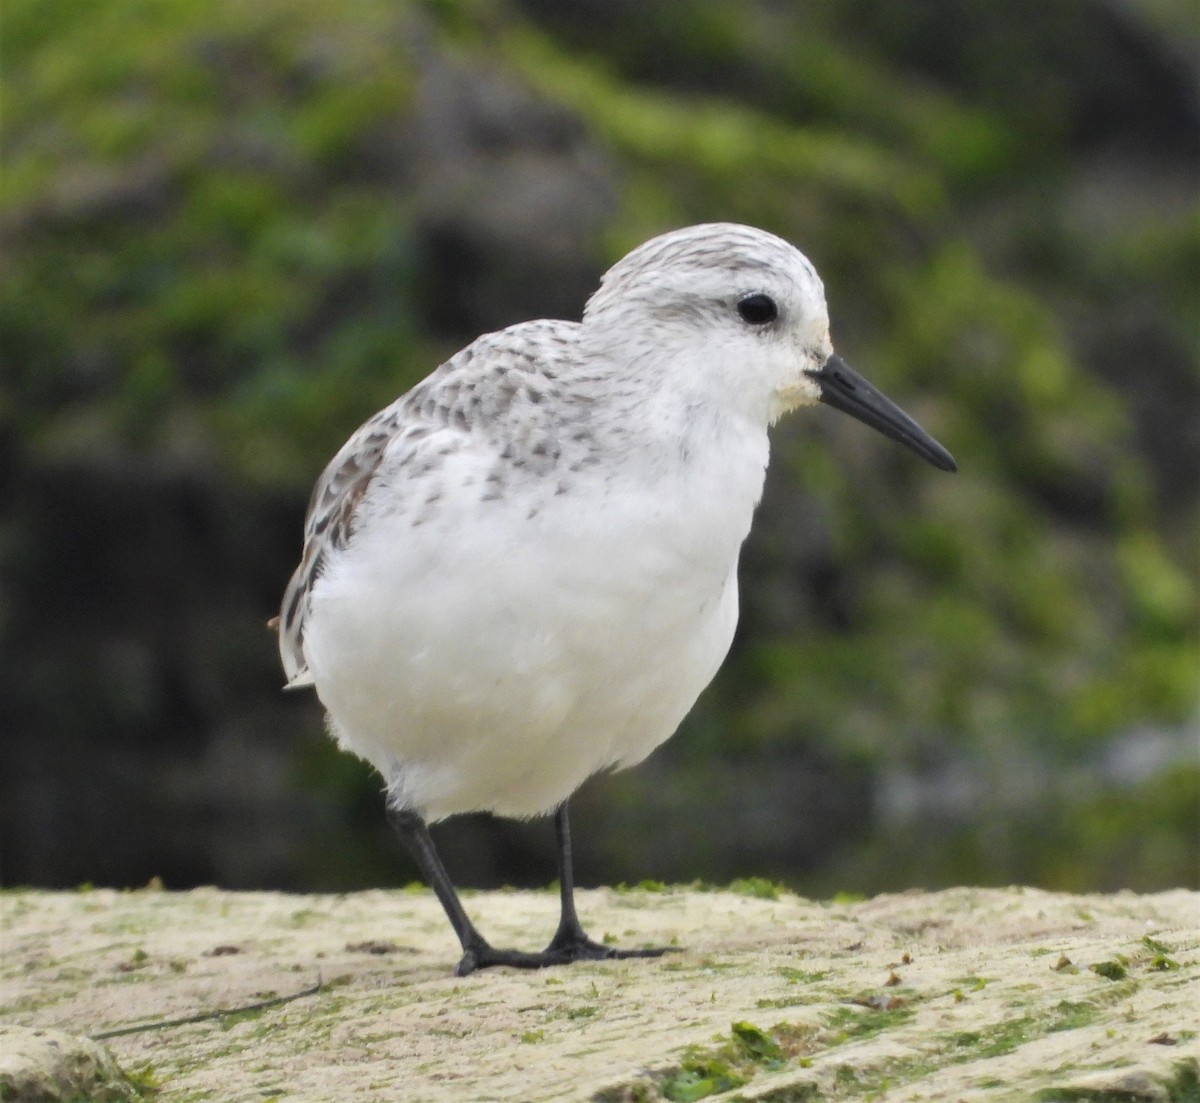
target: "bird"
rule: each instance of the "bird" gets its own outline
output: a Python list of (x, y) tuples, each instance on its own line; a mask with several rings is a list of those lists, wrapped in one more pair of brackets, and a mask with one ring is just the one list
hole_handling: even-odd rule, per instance
[[(314, 687), (338, 745), (372, 764), (383, 780), (388, 819), (442, 905), (461, 946), (460, 977), (493, 965), (530, 969), (589, 960), (659, 956), (665, 947), (622, 949), (590, 940), (575, 909), (568, 800), (591, 775), (634, 766), (672, 735), (725, 659), (738, 621), (738, 559), (764, 486), (771, 424), (790, 411), (824, 402), (894, 439), (940, 470), (957, 470), (949, 451), (834, 353), (823, 284), (810, 261), (788, 241), (755, 227), (720, 221), (668, 231), (634, 248), (604, 274), (577, 321), (529, 320), (477, 338), (353, 433), (316, 481), (306, 516), (303, 549), (276, 621), (287, 688)], [(476, 810), (519, 819), (554, 815), (561, 907), (558, 928), (541, 952), (493, 947), (468, 917), (427, 827), (438, 820)]]

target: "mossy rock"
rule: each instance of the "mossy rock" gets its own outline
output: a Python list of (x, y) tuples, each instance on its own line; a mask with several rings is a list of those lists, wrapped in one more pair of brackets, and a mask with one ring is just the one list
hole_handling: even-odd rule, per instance
[(51, 1029), (33, 1029), (20, 1026), (0, 1025), (0, 1099), (5, 1103), (129, 1103), (141, 1097), (141, 1091), (127, 1076), (104, 1046), (88, 1038)]

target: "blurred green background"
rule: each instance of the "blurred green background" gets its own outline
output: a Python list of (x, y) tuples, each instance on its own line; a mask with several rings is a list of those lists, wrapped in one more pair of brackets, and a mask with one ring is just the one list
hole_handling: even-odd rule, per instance
[[(0, 873), (8, 884), (145, 883), (336, 889), (405, 882), (414, 875), (387, 833), (377, 778), (326, 740), (314, 698), (284, 694), (269, 618), (299, 553), (302, 512), (316, 474), (353, 428), (478, 333), (535, 316), (577, 317), (604, 267), (650, 234), (695, 221), (737, 219), (780, 233), (805, 251), (825, 277), (838, 351), (924, 423), (959, 458), (960, 474), (945, 477), (840, 414), (805, 411), (776, 428), (769, 486), (743, 559), (743, 622), (726, 666), (675, 739), (637, 770), (590, 782), (574, 801), (581, 883), (771, 876), (810, 894), (1017, 881), (1076, 890), (1198, 885), (1198, 548), (1200, 544), (1200, 33), (1188, 0), (813, 0), (809, 3), (647, 0), (6, 0), (2, 16), (3, 152), (0, 209)], [(553, 872), (549, 828), (467, 816), (437, 829), (451, 870), (466, 884), (545, 884)]]

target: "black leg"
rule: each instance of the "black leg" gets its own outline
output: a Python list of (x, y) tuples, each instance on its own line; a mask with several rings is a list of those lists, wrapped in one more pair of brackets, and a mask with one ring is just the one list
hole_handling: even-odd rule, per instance
[(432, 888), (440, 901), (461, 944), (463, 955), (456, 969), (456, 975), (465, 976), (485, 966), (503, 964), (524, 968), (536, 968), (552, 963), (543, 960), (543, 955), (494, 949), (482, 936), (466, 914), (422, 817), (413, 810), (398, 810), (388, 807), (389, 821), (417, 864), (423, 877)]
[(632, 950), (622, 950), (596, 942), (588, 938), (583, 930), (575, 909), (573, 869), (568, 808), (568, 802), (564, 801), (555, 812), (555, 825), (558, 848), (558, 862), (560, 886), (561, 912), (559, 927), (544, 954), (553, 957), (560, 957), (564, 963), (580, 960), (595, 960), (640, 957), (658, 957), (669, 951), (667, 947)]
[(570, 963), (576, 961), (636, 957), (657, 957), (669, 949), (620, 950), (590, 941), (582, 930), (574, 906), (574, 889), (566, 802), (556, 812), (562, 911), (558, 929), (547, 949), (538, 953), (493, 948), (482, 936), (467, 915), (436, 849), (423, 818), (416, 811), (388, 809), (389, 821), (417, 864), (423, 877), (435, 892), (461, 944), (463, 955), (456, 969), (457, 976), (465, 976), (481, 968), (499, 965), (530, 969)]

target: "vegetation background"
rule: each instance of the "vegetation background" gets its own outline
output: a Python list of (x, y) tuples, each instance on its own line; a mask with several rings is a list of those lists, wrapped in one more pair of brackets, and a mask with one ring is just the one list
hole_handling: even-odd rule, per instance
[[(375, 778), (326, 739), (314, 700), (284, 695), (268, 619), (298, 555), (302, 514), (313, 479), (350, 430), (478, 333), (535, 316), (576, 317), (606, 264), (655, 231), (702, 220), (750, 221), (796, 241), (824, 274), (840, 352), (911, 411), (959, 457), (960, 474), (943, 477), (848, 419), (817, 410), (779, 426), (767, 493), (743, 561), (743, 623), (726, 667), (676, 738), (640, 769), (590, 783), (575, 802), (582, 882), (777, 877), (808, 893), (1019, 881), (1068, 890), (1196, 886), (1200, 770), (1196, 761), (1200, 430), (1200, 33), (1187, 0), (816, 0), (793, 4), (763, 0), (6, 0), (0, 28), (4, 109), (0, 248), (0, 827), (7, 884), (219, 885), (338, 889), (403, 882), (413, 875), (388, 836)], [(451, 868), (468, 884), (543, 884), (552, 874), (548, 828), (468, 817), (439, 829)]]

